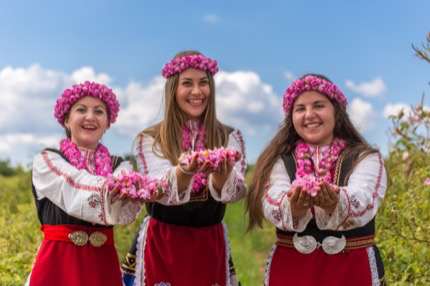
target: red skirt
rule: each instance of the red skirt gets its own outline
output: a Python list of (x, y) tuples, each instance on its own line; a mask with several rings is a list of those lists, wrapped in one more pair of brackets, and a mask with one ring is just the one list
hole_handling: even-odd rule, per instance
[(147, 227), (143, 254), (143, 269), (135, 269), (144, 272), (136, 276), (140, 278), (137, 285), (167, 285), (178, 286), (201, 285), (208, 285), (226, 286), (228, 281), (227, 244), (225, 238), (225, 232), (222, 223), (206, 227), (198, 227), (180, 226), (163, 223), (150, 217)]
[[(65, 286), (78, 286), (82, 285), (101, 286), (111, 285), (116, 286), (122, 285), (122, 281), (119, 263), (116, 251), (113, 242), (113, 237), (112, 228), (105, 231), (110, 234), (106, 243), (100, 247), (95, 247), (88, 243), (82, 246), (75, 245), (70, 241), (60, 238), (63, 230), (57, 231), (62, 227), (74, 230), (88, 230), (89, 228), (78, 226), (65, 225), (53, 226), (55, 229), (54, 238), (48, 239), (45, 231), (45, 237), (38, 252), (30, 277), (30, 286), (56, 286), (60, 285)], [(51, 227), (49, 226), (42, 226), (42, 229)]]
[(277, 245), (267, 269), (266, 278), (267, 286), (282, 286), (286, 285), (305, 286), (310, 286), (314, 285), (323, 286), (342, 286), (346, 285), (351, 286), (365, 286), (378, 284), (378, 276), (376, 264), (376, 257), (370, 257), (375, 254), (372, 247), (369, 247), (370, 251), (366, 248), (350, 250), (333, 255), (327, 254), (320, 248), (309, 254), (302, 254), (293, 248)]

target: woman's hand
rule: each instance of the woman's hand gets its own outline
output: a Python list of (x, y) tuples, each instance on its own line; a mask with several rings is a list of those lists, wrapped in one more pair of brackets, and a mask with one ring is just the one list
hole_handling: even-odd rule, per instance
[(289, 199), (293, 220), (296, 219), (303, 217), (312, 206), (312, 197), (305, 191), (300, 187), (295, 187), (297, 188), (293, 188), (289, 196)]
[(219, 192), (221, 191), (233, 168), (235, 162), (230, 162), (226, 159), (218, 168), (211, 173), (213, 185), (215, 189)]
[(339, 199), (339, 188), (336, 186), (328, 184), (324, 182), (320, 184), (320, 189), (316, 196), (313, 199), (313, 204), (323, 209), (329, 214), (331, 215), (334, 211), (337, 206)]

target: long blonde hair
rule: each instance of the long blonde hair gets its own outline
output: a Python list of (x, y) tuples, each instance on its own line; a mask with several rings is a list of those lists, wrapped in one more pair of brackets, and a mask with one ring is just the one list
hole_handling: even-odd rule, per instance
[[(180, 108), (176, 100), (176, 92), (179, 80), (179, 74), (175, 74), (166, 80), (164, 92), (164, 119), (155, 125), (144, 130), (143, 132), (152, 136), (155, 140), (153, 147), (153, 151), (160, 156), (169, 159), (173, 165), (177, 165), (179, 156), (183, 152), (181, 144), (182, 140), (182, 128), (186, 121), (186, 115)], [(202, 115), (203, 119), (203, 123), (205, 130), (205, 147), (210, 149), (218, 147), (227, 145), (228, 133), (227, 128), (216, 118), (215, 95), (215, 85), (213, 77), (208, 71), (207, 76), (209, 80), (210, 93), (207, 107)], [(190, 55), (201, 54), (200, 52), (192, 50), (188, 50), (177, 53), (174, 58)]]
[[(285, 118), (276, 134), (261, 154), (257, 160), (252, 182), (250, 187), (246, 203), (249, 220), (248, 230), (258, 226), (262, 226), (263, 219), (262, 200), (265, 187), (269, 180), (272, 169), (277, 160), (282, 154), (286, 154), (293, 151), (297, 142), (300, 138), (295, 129), (292, 122), (292, 112), (289, 112), (288, 116)], [(377, 152), (377, 150), (373, 149), (359, 133), (353, 125), (345, 109), (336, 101), (329, 99), (335, 108), (335, 126), (333, 132), (335, 137), (343, 139), (347, 142), (347, 148), (345, 151), (356, 159), (361, 158), (370, 153)], [(320, 77), (328, 81), (331, 81), (326, 77), (321, 75), (313, 74), (312, 75)], [(308, 75), (306, 73), (302, 78)]]

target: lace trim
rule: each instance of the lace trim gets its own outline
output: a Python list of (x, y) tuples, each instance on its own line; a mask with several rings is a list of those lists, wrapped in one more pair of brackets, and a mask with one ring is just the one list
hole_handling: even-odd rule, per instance
[(277, 246), (278, 245), (274, 244), (270, 253), (267, 259), (266, 264), (265, 272), (264, 277), (264, 286), (269, 286), (270, 275), (270, 271), (272, 260), (277, 248)]
[(230, 244), (228, 238), (228, 234), (227, 227), (224, 222), (222, 224), (224, 231), (225, 250), (226, 276), (226, 285), (228, 286), (232, 286), (231, 281), (229, 265), (230, 251)]
[(366, 248), (367, 251), (370, 269), (371, 275), (372, 286), (378, 286), (380, 285), (380, 281), (378, 275), (377, 265), (376, 262), (376, 258), (373, 246)]
[(136, 257), (136, 268), (134, 286), (145, 286), (145, 273), (144, 256), (144, 252), (146, 244), (146, 240), (147, 230), (150, 218), (149, 216), (144, 219), (144, 220), (141, 225), (137, 242)]

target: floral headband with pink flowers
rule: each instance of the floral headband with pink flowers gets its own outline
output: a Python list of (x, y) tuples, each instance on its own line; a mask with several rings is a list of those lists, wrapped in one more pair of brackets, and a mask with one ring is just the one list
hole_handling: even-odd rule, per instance
[(162, 72), (163, 77), (167, 79), (168, 78), (178, 73), (180, 73), (187, 69), (192, 68), (208, 72), (212, 75), (216, 74), (218, 71), (218, 66), (217, 61), (209, 58), (201, 54), (195, 54), (191, 55), (186, 55), (174, 58), (163, 67)]
[(321, 93), (327, 96), (331, 99), (337, 101), (342, 107), (346, 108), (347, 104), (347, 99), (343, 92), (333, 83), (320, 77), (312, 75), (308, 75), (303, 78), (295, 80), (292, 84), (288, 87), (283, 96), (283, 109), (285, 114), (289, 114), (292, 108), (294, 102), (297, 97), (304, 92), (309, 91), (316, 91)]
[(54, 115), (58, 122), (63, 126), (65, 118), (71, 108), (77, 101), (86, 96), (89, 96), (97, 98), (104, 102), (108, 110), (109, 116), (109, 122), (113, 124), (116, 120), (119, 110), (119, 103), (115, 95), (112, 90), (105, 85), (93, 82), (86, 81), (86, 82), (79, 84), (74, 85), (70, 88), (64, 90), (61, 96), (57, 99), (54, 111)]

